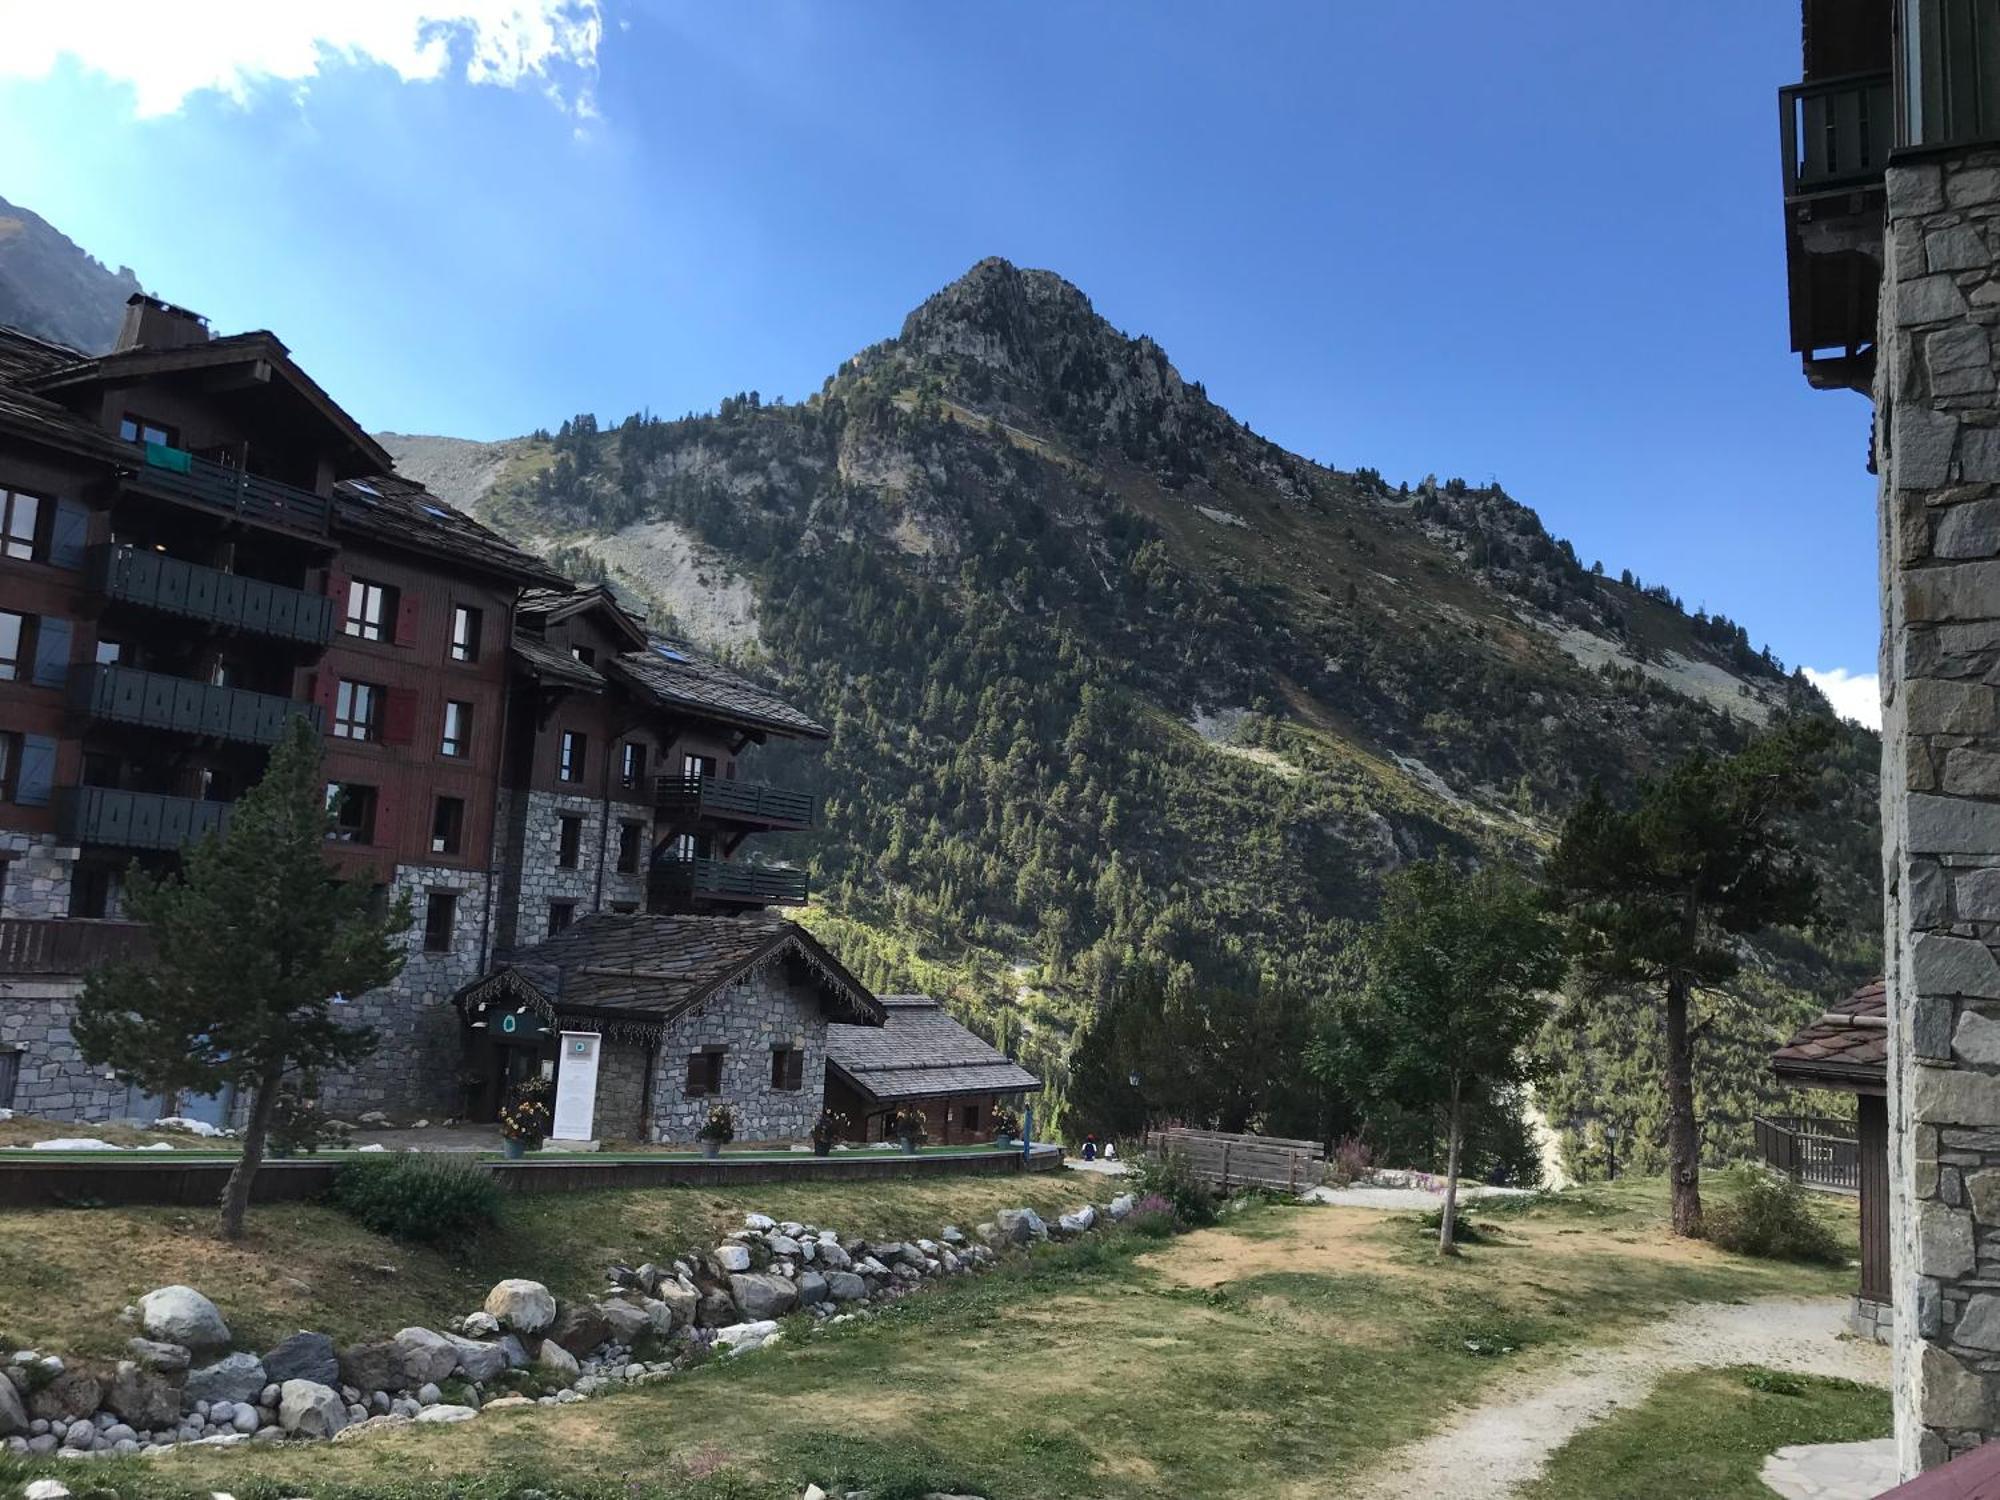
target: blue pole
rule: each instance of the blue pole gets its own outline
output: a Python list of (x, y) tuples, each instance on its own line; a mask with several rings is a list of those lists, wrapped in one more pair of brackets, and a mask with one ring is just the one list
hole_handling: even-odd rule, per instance
[(1030, 1104), (1025, 1107), (1022, 1146), (1022, 1159), (1024, 1163), (1028, 1160), (1031, 1152), (1033, 1136), (1033, 1106)]

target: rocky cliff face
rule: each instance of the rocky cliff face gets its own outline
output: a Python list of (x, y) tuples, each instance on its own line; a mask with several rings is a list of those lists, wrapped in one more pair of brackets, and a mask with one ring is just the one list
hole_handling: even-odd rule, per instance
[(38, 337), (94, 353), (108, 351), (116, 340), (128, 296), (142, 288), (130, 268), (108, 269), (33, 212), (0, 199), (0, 324), (19, 328)]

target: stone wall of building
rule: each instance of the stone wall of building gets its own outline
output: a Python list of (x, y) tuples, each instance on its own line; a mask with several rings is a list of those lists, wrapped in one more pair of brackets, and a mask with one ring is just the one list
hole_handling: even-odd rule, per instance
[[(381, 1039), (373, 1054), (352, 1070), (321, 1077), (321, 1106), (338, 1118), (350, 1119), (376, 1109), (402, 1120), (417, 1117), (443, 1118), (458, 1112), (463, 1094), (456, 1081), (463, 1052), (460, 1021), (451, 1001), (455, 992), (484, 971), (488, 884), (486, 873), (457, 867), (398, 866), (389, 887), (390, 899), (407, 892), (412, 908), (412, 923), (404, 939), (407, 957), (402, 972), (391, 984), (336, 1005), (335, 1013), (343, 1022), (373, 1026)], [(425, 948), (425, 920), (429, 894), (450, 891), (459, 897), (449, 951), (430, 952)]]
[(131, 1090), (102, 1069), (86, 1066), (69, 1031), (82, 981), (60, 978), (0, 980), (0, 1051), (20, 1054), (14, 1092), (10, 1107), (21, 1112), (54, 1119), (105, 1120), (124, 1118), (130, 1109)]
[[(622, 907), (643, 912), (646, 899), (646, 859), (651, 827), (649, 810), (584, 795), (514, 791), (502, 793), (495, 827), (501, 840), (507, 883), (497, 914), (500, 946), (529, 945), (548, 937), (551, 903), (572, 902), (574, 918)], [(627, 874), (616, 870), (619, 825), (626, 820), (646, 823), (638, 871)], [(573, 868), (561, 865), (561, 820), (565, 815), (579, 818), (578, 854)]]
[[(714, 996), (701, 1011), (670, 1026), (659, 1049), (655, 1073), (651, 1133), (655, 1142), (693, 1142), (714, 1103), (728, 1103), (734, 1110), (738, 1140), (799, 1140), (808, 1136), (821, 1108), (825, 1073), (825, 1024), (818, 991), (805, 981), (792, 978), (782, 966), (772, 965)], [(688, 1056), (713, 1045), (726, 1048), (721, 1095), (689, 1096), (686, 1091)], [(796, 1092), (771, 1088), (771, 1049), (781, 1045), (803, 1047), (802, 1088)]]
[(606, 1040), (601, 1047), (593, 1126), (595, 1136), (605, 1140), (643, 1141), (646, 1137), (642, 1116), (646, 1086), (646, 1071), (652, 1051), (644, 1044)]
[(76, 850), (62, 845), (55, 836), (0, 830), (0, 860), (4, 860), (4, 886), (0, 886), (0, 917), (40, 919), (65, 917), (69, 910), (71, 872)]
[(2000, 151), (1891, 165), (1875, 396), (1883, 582), (1885, 954), (1891, 1001), (1890, 1179), (1898, 1444), (1904, 1474), (1932, 1466), (2000, 1432), (2000, 961), (2000, 616), (2000, 413), (1993, 336), (2000, 319)]

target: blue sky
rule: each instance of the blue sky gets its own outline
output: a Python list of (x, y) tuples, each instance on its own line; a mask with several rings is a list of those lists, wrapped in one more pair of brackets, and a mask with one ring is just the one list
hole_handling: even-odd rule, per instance
[(124, 43), (124, 0), (78, 0), (0, 17), (0, 191), (223, 329), (268, 325), (370, 427), (496, 438), (592, 411), (705, 409), (738, 388), (801, 397), (851, 352), (894, 332), (907, 309), (988, 253), (1062, 272), (1119, 327), (1156, 336), (1183, 372), (1258, 430), (1315, 459), (1407, 477), (1496, 478), (1580, 550), (1737, 618), (1788, 662), (1872, 675), (1876, 657), (1875, 548), (1865, 400), (1808, 390), (1786, 345), (1775, 91), (1799, 71), (1797, 7), (1712, 0), (1643, 7), (1584, 0), (1181, 4), (1046, 0), (1000, 6), (789, 0), (673, 5), (617, 0), (379, 0), (373, 4), (206, 0), (210, 22), (169, 45)]

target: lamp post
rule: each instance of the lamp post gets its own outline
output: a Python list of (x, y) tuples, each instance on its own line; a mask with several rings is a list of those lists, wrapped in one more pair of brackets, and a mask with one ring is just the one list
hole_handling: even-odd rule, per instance
[(1147, 1149), (1149, 1133), (1149, 1124), (1142, 1089), (1143, 1078), (1140, 1071), (1134, 1067), (1128, 1074), (1128, 1083), (1138, 1096), (1141, 1112), (1141, 1150)]
[(1603, 1128), (1603, 1132), (1607, 1154), (1607, 1165), (1608, 1181), (1615, 1181), (1617, 1164), (1615, 1151), (1619, 1132), (1618, 1126), (1614, 1123), (1607, 1123)]

